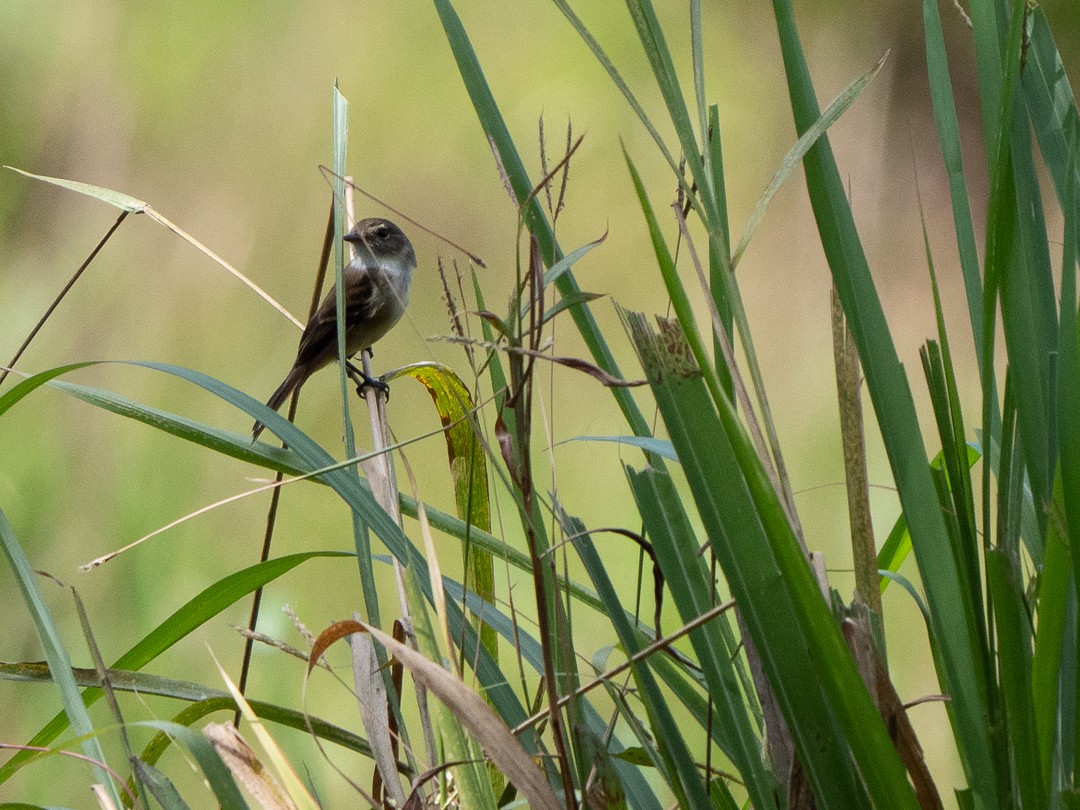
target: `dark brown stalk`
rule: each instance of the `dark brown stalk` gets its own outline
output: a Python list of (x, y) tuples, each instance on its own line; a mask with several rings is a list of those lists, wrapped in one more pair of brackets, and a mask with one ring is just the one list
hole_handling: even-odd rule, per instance
[[(496, 428), (504, 458), (512, 479), (520, 492), (523, 520), (532, 567), (539, 633), (541, 639), (544, 668), (544, 684), (548, 705), (548, 714), (560, 769), (567, 806), (576, 810), (577, 805), (564, 721), (560, 708), (559, 684), (551, 642), (558, 637), (550, 623), (556, 606), (549, 604), (547, 566), (553, 566), (553, 561), (540, 549), (535, 527), (535, 501), (531, 472), (530, 429), (532, 413), (532, 381), (535, 357), (512, 352), (506, 356), (510, 372), (511, 393), (504, 403), (504, 409), (513, 409), (513, 436), (501, 416)], [(529, 296), (529, 348), (534, 352), (539, 349), (540, 331), (537, 327), (543, 321), (542, 266), (537, 238), (531, 235), (526, 292)]]
[(0, 383), (1, 385), (17, 362), (65, 296), (126, 218), (131, 212), (124, 210), (84, 261), (75, 272), (57, 296), (20, 346), (13, 357), (8, 363), (6, 368), (0, 370)]
[[(312, 317), (321, 300), (327, 267), (333, 240), (334, 212), (331, 206), (327, 227), (308, 313), (308, 321)], [(272, 490), (271, 501), (268, 509), (260, 558), (260, 563), (268, 561), (280, 501), (281, 487), (276, 485)], [(240, 693), (245, 694), (253, 649), (253, 639), (249, 634), (246, 638), (240, 673), (237, 683)], [(250, 634), (255, 632), (260, 612), (263, 589), (261, 586), (255, 590), (247, 628)], [(287, 418), (290, 422), (294, 421), (298, 404), (299, 388), (291, 394)], [(242, 716), (239, 710), (234, 714), (233, 725), (238, 728)], [(283, 479), (283, 473), (278, 472), (275, 477), (275, 484), (280, 484)]]

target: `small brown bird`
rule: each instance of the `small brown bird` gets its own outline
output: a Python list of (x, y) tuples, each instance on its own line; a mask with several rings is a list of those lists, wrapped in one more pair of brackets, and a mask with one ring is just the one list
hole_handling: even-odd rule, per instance
[[(394, 223), (382, 218), (368, 218), (358, 222), (343, 238), (355, 246), (356, 256), (346, 267), (343, 274), (345, 288), (345, 355), (350, 357), (371, 346), (381, 338), (399, 321), (407, 306), (416, 259), (414, 250), (408, 238)], [(305, 327), (293, 367), (266, 404), (276, 411), (294, 390), (302, 386), (311, 375), (337, 358), (336, 287), (333, 286)], [(257, 421), (253, 428), (253, 440), (257, 439), (265, 426)], [(379, 385), (374, 380), (366, 379), (366, 384)]]

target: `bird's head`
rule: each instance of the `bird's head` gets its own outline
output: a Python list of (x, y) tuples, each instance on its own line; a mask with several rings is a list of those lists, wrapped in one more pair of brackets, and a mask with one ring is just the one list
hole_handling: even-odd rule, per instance
[(416, 259), (414, 250), (409, 240), (402, 230), (391, 221), (381, 218), (368, 218), (358, 221), (355, 225), (344, 237), (345, 240), (355, 245), (358, 251), (370, 253), (376, 260), (399, 260), (411, 267), (415, 267)]

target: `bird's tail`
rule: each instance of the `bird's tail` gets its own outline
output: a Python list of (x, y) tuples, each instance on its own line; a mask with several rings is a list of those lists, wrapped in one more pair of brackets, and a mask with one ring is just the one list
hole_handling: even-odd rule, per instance
[[(294, 389), (301, 385), (309, 375), (308, 368), (296, 364), (291, 370), (285, 379), (272, 395), (265, 405), (274, 411), (278, 410)], [(266, 426), (260, 421), (256, 421), (252, 430), (252, 440), (255, 441)]]

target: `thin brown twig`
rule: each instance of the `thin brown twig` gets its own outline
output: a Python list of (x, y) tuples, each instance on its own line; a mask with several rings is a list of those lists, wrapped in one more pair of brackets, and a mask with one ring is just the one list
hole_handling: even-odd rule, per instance
[[(313, 316), (320, 302), (333, 239), (334, 221), (334, 209), (331, 205), (313, 292), (308, 311), (308, 321)], [(281, 494), (281, 483), (284, 477), (281, 471), (276, 473), (266, 520), (259, 562), (264, 564), (269, 558)], [(252, 636), (246, 636), (240, 674), (237, 683), (237, 687), (241, 694), (245, 694), (251, 664), (254, 642)], [(247, 629), (251, 633), (255, 633), (260, 612), (264, 587), (260, 586), (254, 591)], [(300, 390), (299, 386), (292, 391), (287, 417), (288, 421), (294, 421), (298, 405)], [(242, 715), (238, 708), (234, 715), (233, 726), (238, 729)]]
[[(557, 701), (555, 708), (560, 708), (571, 700), (582, 696), (596, 687), (617, 676), (635, 664), (655, 653), (668, 647), (675, 641), (735, 606), (734, 599), (715, 607), (686, 624), (676, 632), (655, 641), (628, 658), (626, 661), (577, 689), (573, 693), (565, 695)], [(549, 715), (551, 710), (545, 709), (532, 715), (511, 729), (511, 733), (518, 735)]]
[[(399, 217), (465, 255), (471, 262), (482, 268), (486, 269), (487, 265), (480, 257), (436, 231), (424, 225), (380, 198), (363, 189), (349, 178), (340, 178), (347, 185), (365, 197), (384, 207)], [(336, 174), (330, 168), (320, 164), (319, 169), (325, 177), (332, 177)]]
[(124, 210), (65, 285), (30, 332), (0, 375), (0, 384), (2, 384), (30, 344), (66, 295), (129, 214), (129, 211)]

